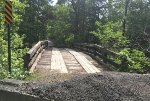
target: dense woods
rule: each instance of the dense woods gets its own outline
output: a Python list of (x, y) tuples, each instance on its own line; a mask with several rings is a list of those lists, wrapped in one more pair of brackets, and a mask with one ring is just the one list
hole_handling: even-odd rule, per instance
[[(11, 37), (12, 45), (11, 43), (12, 55), (12, 78), (22, 79), (26, 77), (27, 72), (23, 67), (23, 57), (27, 50), (40, 40), (50, 39), (54, 41), (57, 46), (65, 46), (69, 47), (76, 43), (92, 43), (100, 45), (115, 52), (119, 54), (120, 57), (114, 58), (112, 59), (117, 63), (122, 65), (119, 67), (118, 71), (132, 72), (143, 73), (150, 73), (150, 61), (149, 57), (144, 54), (150, 51), (150, 0), (58, 0), (56, 5), (52, 6), (52, 0), (13, 0), (13, 24), (11, 30)], [(0, 79), (8, 77), (7, 67), (8, 69), (7, 60), (7, 38), (6, 27), (4, 24), (4, 16), (3, 12), (4, 4), (1, 0), (0, 5)]]

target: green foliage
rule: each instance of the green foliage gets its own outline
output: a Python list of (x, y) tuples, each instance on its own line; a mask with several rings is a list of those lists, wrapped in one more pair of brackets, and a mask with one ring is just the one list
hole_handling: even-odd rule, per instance
[(103, 25), (99, 22), (96, 22), (97, 30), (90, 33), (93, 35), (98, 38), (99, 42), (99, 44), (100, 44), (106, 48), (113, 49), (118, 49), (122, 48), (127, 47), (127, 46), (129, 43), (130, 42), (126, 39), (127, 38), (123, 36), (121, 31), (120, 30), (119, 31), (120, 27), (118, 22), (109, 22)]
[(25, 39), (24, 37), (24, 42), (27, 47), (32, 47), (32, 45), (40, 40), (45, 40), (47, 36), (46, 28), (47, 22), (48, 19), (52, 18), (52, 13), (51, 15), (52, 9), (53, 8), (49, 5), (49, 1), (51, 0), (28, 0), (27, 4), (29, 5), (25, 8), (25, 12), (23, 15), (22, 13), (23, 17), (21, 24), (19, 26), (19, 31), (18, 31), (20, 35), (24, 35)]
[[(24, 11), (25, 6), (26, 8), (26, 0), (23, 2), (18, 1), (20, 0), (13, 0), (13, 25), (11, 27), (11, 47), (12, 53), (11, 51), (12, 57), (12, 78), (17, 79), (24, 79), (26, 75), (25, 71), (23, 67), (23, 57), (25, 53), (26, 53), (28, 49), (27, 48), (23, 48), (23, 37), (18, 35), (18, 33), (19, 25), (22, 19), (22, 14)], [(8, 77), (8, 57), (7, 48), (8, 50), (7, 41), (7, 33), (6, 28), (4, 24), (4, 14), (0, 12), (0, 43), (0, 79), (3, 79)], [(0, 2), (0, 9), (4, 9), (4, 3), (2, 2)]]
[(126, 37), (128, 37), (131, 41), (132, 42), (131, 45), (134, 49), (135, 48), (141, 50), (145, 50), (150, 49), (150, 21), (150, 6), (149, 8), (150, 1), (148, 0), (132, 0), (131, 4), (130, 2), (129, 13), (127, 19), (127, 30)]
[(119, 69), (121, 71), (130, 72), (145, 73), (149, 72), (148, 69), (150, 69), (150, 60), (145, 56), (143, 52), (133, 49), (128, 48), (124, 48), (126, 49), (121, 50), (118, 55), (120, 56), (116, 59), (115, 58), (115, 62), (121, 66)]
[(70, 19), (70, 14), (71, 8), (64, 5), (57, 5), (54, 9), (53, 14), (55, 18), (55, 19), (49, 21), (48, 25), (47, 26), (47, 32), (49, 33), (49, 37), (55, 41), (57, 45), (62, 46), (60, 45), (65, 45), (67, 42), (67, 45), (71, 45), (73, 41), (74, 38), (72, 33), (71, 32), (71, 24), (69, 23)]
[(29, 75), (28, 71), (27, 71), (22, 68), (13, 68), (12, 71), (12, 76), (11, 74), (12, 78), (12, 79), (16, 79), (23, 80)]
[(69, 47), (71, 47), (73, 45), (74, 39), (74, 34), (70, 33), (69, 33), (67, 37), (65, 39), (65, 44)]
[[(143, 51), (144, 50), (150, 49), (150, 40), (149, 42), (150, 34), (150, 13), (149, 0), (58, 0), (58, 4), (64, 4), (70, 7), (74, 10), (71, 13), (71, 23), (73, 27), (72, 31), (76, 38), (75, 39), (79, 42), (91, 42), (99, 44), (105, 43), (104, 47), (105, 46), (109, 48), (110, 46), (111, 48), (111, 44), (107, 45), (106, 43), (111, 43), (111, 42), (112, 40), (114, 44), (117, 36), (121, 36), (121, 38), (119, 39), (117, 38), (118, 41), (121, 40), (125, 40), (124, 39), (121, 35), (121, 32), (130, 42), (130, 47)], [(104, 36), (103, 36), (99, 38), (96, 33), (94, 34), (96, 37), (95, 36), (93, 40), (93, 36), (89, 35), (89, 32), (94, 31), (98, 32), (96, 30), (95, 22), (97, 21), (101, 22), (101, 27), (106, 25), (106, 27), (110, 30), (104, 29), (107, 31), (105, 32), (99, 32), (103, 35), (107, 36), (107, 33), (110, 33), (109, 38), (102, 40), (102, 43), (98, 42), (97, 43), (97, 39), (103, 39)], [(122, 42), (123, 41), (119, 42), (113, 47), (118, 47), (117, 45), (118, 43), (120, 47), (124, 47), (126, 42), (126, 41), (122, 43)], [(111, 25), (118, 26), (118, 29), (115, 31), (110, 31), (114, 29), (110, 29), (112, 27), (107, 26)], [(114, 37), (111, 35), (115, 35)]]

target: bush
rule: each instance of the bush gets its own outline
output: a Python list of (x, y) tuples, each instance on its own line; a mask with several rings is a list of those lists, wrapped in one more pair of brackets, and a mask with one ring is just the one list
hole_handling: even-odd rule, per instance
[[(25, 2), (21, 2), (18, 0), (13, 0), (13, 25), (11, 27), (11, 61), (12, 59), (11, 63), (12, 73), (12, 78), (17, 79), (24, 79), (25, 77), (25, 72), (23, 68), (23, 57), (27, 51), (28, 50), (27, 48), (23, 48), (23, 41), (24, 37), (19, 35), (18, 33), (19, 25), (22, 19), (22, 15), (24, 12), (25, 7), (26, 9), (26, 0), (23, 1)], [(4, 20), (4, 16), (3, 12), (0, 12), (0, 30), (0, 79), (4, 79), (8, 77), (8, 53), (7, 38), (5, 30)], [(4, 3), (2, 2), (0, 2), (0, 9), (3, 9), (4, 5)]]
[(99, 43), (97, 44), (99, 44), (106, 48), (111, 49), (119, 50), (123, 48), (128, 46), (129, 42), (129, 40), (127, 40), (127, 38), (123, 36), (122, 31), (120, 29), (119, 23), (117, 22), (109, 22), (103, 25), (99, 22), (96, 22), (97, 30), (90, 33), (92, 34), (92, 35), (99, 39)]
[(22, 68), (15, 68), (17, 69), (12, 69), (12, 76), (11, 74), (12, 78), (12, 79), (16, 79), (23, 80), (26, 78), (29, 73), (30, 72), (26, 71)]
[(71, 47), (73, 45), (74, 39), (74, 34), (71, 34), (71, 33), (66, 37), (65, 42), (65, 44), (69, 47)]
[(72, 43), (74, 39), (74, 35), (72, 33), (72, 29), (71, 31), (72, 25), (70, 23), (70, 13), (72, 9), (71, 8), (64, 5), (57, 5), (54, 9), (53, 13), (55, 18), (56, 19), (49, 20), (47, 26), (47, 31), (49, 34), (49, 38), (54, 40), (55, 41), (55, 45), (60, 46), (66, 46), (64, 45), (70, 46)]
[(143, 52), (133, 49), (127, 48), (124, 49), (119, 52), (119, 57), (116, 59), (115, 60), (116, 63), (120, 65), (119, 71), (130, 72), (145, 73), (146, 73), (150, 72), (149, 70), (150, 68), (150, 61), (145, 55)]

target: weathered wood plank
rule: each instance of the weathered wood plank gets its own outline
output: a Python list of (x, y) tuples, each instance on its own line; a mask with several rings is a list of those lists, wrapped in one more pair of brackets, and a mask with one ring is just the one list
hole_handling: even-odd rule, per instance
[(68, 71), (62, 56), (58, 48), (53, 48), (52, 51), (51, 66), (51, 70), (55, 70), (60, 72), (61, 73), (68, 73)]
[(97, 68), (88, 60), (82, 55), (75, 51), (70, 49), (65, 49), (67, 50), (72, 54), (74, 55), (77, 60), (86, 71), (88, 73), (93, 73), (102, 72)]

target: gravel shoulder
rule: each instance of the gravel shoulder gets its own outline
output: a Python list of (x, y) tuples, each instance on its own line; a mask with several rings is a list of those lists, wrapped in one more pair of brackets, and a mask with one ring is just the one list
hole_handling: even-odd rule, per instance
[[(48, 82), (44, 84), (42, 83), (38, 83), (38, 81), (32, 81), (26, 84), (25, 84), (19, 88), (21, 92), (26, 93), (32, 95), (38, 96), (42, 98), (47, 98), (51, 101), (150, 101), (150, 75), (143, 75), (126, 73), (108, 72), (102, 72), (104, 73), (96, 74), (87, 74), (70, 76), (68, 74), (67, 78), (62, 81), (58, 80), (57, 82)], [(60, 78), (62, 78), (66, 76), (67, 75), (61, 75)], [(50, 77), (46, 79), (49, 81)], [(43, 79), (38, 80), (42, 82)]]

